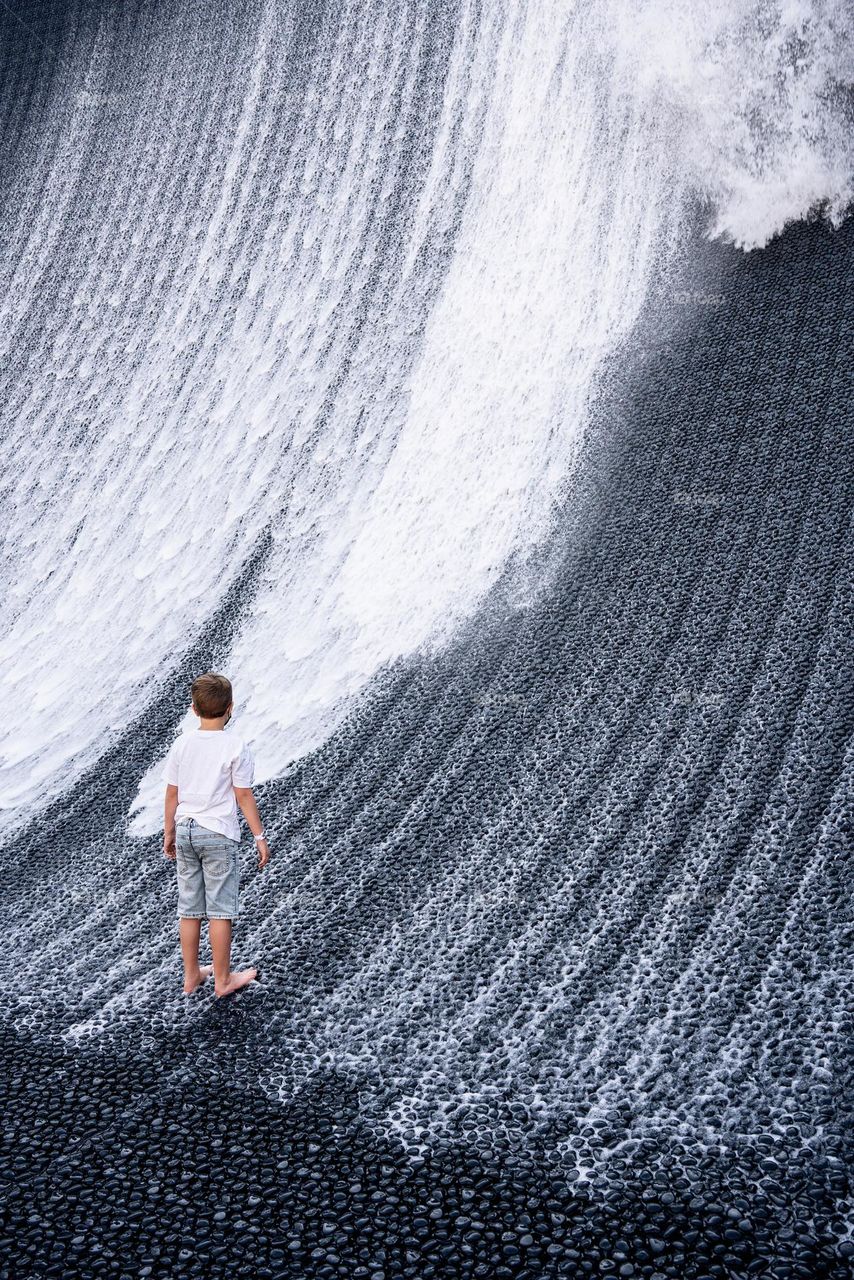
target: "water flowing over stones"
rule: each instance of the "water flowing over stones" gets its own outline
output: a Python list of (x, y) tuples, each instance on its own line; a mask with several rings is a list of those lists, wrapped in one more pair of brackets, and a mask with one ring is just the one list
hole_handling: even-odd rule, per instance
[[(851, 352), (854, 263), (845, 73), (851, 18), (828, 4), (773, 14), (727, 4), (704, 16), (683, 5), (274, 4), (102, 6), (70, 2), (3, 10), (2, 293), (4, 640), (2, 1056), (4, 1083), (1, 1276), (398, 1276), (849, 1277), (852, 1267), (851, 797), (852, 793)], [(236, 960), (261, 964), (262, 982), (229, 1005), (179, 997), (173, 870), (158, 851), (159, 761), (184, 720), (189, 679), (211, 665), (235, 678), (240, 725), (257, 740), (273, 865), (256, 878), (246, 849)]]

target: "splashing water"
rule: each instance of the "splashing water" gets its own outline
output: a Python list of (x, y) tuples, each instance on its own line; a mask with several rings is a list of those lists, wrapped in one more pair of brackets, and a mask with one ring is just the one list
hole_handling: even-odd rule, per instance
[[(39, 80), (17, 150), (7, 146), (1, 234), (5, 589), (3, 815), (6, 832), (71, 787), (157, 692), (266, 540), (268, 549), (220, 662), (236, 681), (242, 730), (255, 742), (262, 781), (326, 742), (374, 675), (402, 656), (441, 656), (510, 565), (537, 595), (540, 559), (608, 379), (703, 211), (707, 231), (749, 251), (820, 205), (837, 227), (852, 196), (848, 116), (852, 16), (839, 4), (523, 4), (348, 4), (327, 25), (298, 5), (170, 6), (168, 12), (92, 14), (71, 4), (60, 60)], [(768, 493), (715, 416), (680, 427), (688, 455), (675, 504), (656, 470), (625, 487), (633, 527), (565, 615), (544, 611), (542, 637), (525, 635), (480, 702), (453, 669), (384, 722), (390, 742), (349, 747), (346, 771), (335, 756), (272, 796), (269, 811), (289, 836), (287, 856), (247, 890), (252, 922), (240, 945), (278, 970), (253, 1032), (267, 1092), (288, 1099), (321, 1066), (366, 1083), (385, 1128), (411, 1145), (461, 1127), (501, 1124), (509, 1135), (567, 1117), (585, 1160), (617, 1157), (626, 1138), (688, 1127), (706, 1141), (820, 1115), (839, 1034), (840, 959), (823, 907), (834, 898), (852, 757), (836, 747), (807, 832), (790, 806), (833, 716), (824, 678), (837, 664), (845, 594), (808, 559), (811, 545), (835, 548), (833, 519), (792, 515), (800, 579), (775, 596), (773, 525), (797, 483), (778, 487), (775, 512), (755, 520), (756, 559), (726, 561), (713, 537), (696, 553), (697, 613), (669, 607), (678, 592), (636, 548), (654, 534), (637, 514), (657, 484), (657, 519), (725, 517), (708, 439), (719, 430), (745, 506), (726, 527), (733, 547)], [(164, 998), (175, 959), (151, 862), (97, 846), (96, 835), (33, 874), (38, 889), (11, 920), (0, 1006), (27, 1031), (51, 1017), (66, 1043), (174, 1032), (174, 1010)], [(157, 829), (162, 791), (157, 765), (139, 780), (132, 833)], [(665, 567), (691, 543), (682, 525), (654, 544)], [(741, 676), (748, 636), (767, 657), (772, 677)], [(692, 659), (727, 695), (681, 689)], [(816, 639), (801, 684), (794, 637), (820, 635), (819, 615), (832, 640)], [(827, 953), (813, 973), (804, 954), (819, 935)], [(20, 956), (27, 955), (29, 990), (13, 981)], [(626, 603), (600, 626), (599, 601)], [(709, 467), (690, 509), (699, 457)]]
[[(836, 221), (851, 196), (841, 81), (852, 20), (840, 4), (686, 6), (658, 0), (653, 4), (477, 6), (348, 3), (329, 28), (274, 3), (245, 5), (238, 24), (223, 10), (184, 4), (137, 21), (72, 9), (60, 63), (43, 79), (19, 148), (8, 156), (2, 239), (2, 351), (5, 369), (4, 582), (8, 617), (1, 651), (7, 704), (2, 803), (7, 827), (66, 789), (144, 705), (210, 615), (265, 530), (273, 548), (223, 665), (237, 674), (238, 700), (265, 779), (323, 740), (374, 671), (397, 656), (443, 644), (513, 558), (522, 561), (550, 532), (553, 502), (576, 454), (603, 364), (630, 336), (653, 275), (677, 248), (692, 201), (711, 200), (711, 233), (756, 246), (822, 199)], [(157, 826), (158, 770), (141, 782), (135, 831)]]

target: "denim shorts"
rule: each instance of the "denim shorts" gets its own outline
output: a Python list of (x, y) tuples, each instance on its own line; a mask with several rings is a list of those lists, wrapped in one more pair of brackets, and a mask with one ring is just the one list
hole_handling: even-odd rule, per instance
[(238, 855), (239, 841), (201, 826), (195, 818), (189, 818), (176, 823), (176, 856), (178, 891), (177, 917), (183, 918), (234, 919), (238, 913), (239, 871)]

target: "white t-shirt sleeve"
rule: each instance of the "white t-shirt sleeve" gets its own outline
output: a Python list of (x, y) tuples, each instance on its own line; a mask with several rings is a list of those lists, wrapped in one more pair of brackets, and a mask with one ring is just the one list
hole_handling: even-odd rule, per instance
[(170, 748), (165, 759), (161, 775), (163, 781), (169, 785), (178, 785), (178, 754), (177, 749), (180, 739), (176, 739)]
[(252, 787), (254, 780), (255, 765), (253, 754), (247, 745), (243, 744), (239, 753), (232, 763), (232, 785), (236, 787)]

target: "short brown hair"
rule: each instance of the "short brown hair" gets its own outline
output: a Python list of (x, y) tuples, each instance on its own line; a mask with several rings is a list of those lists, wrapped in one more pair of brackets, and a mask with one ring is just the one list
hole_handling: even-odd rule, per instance
[(212, 719), (224, 715), (233, 698), (231, 681), (223, 675), (213, 672), (207, 672), (196, 678), (191, 687), (192, 702), (198, 715), (203, 718)]

